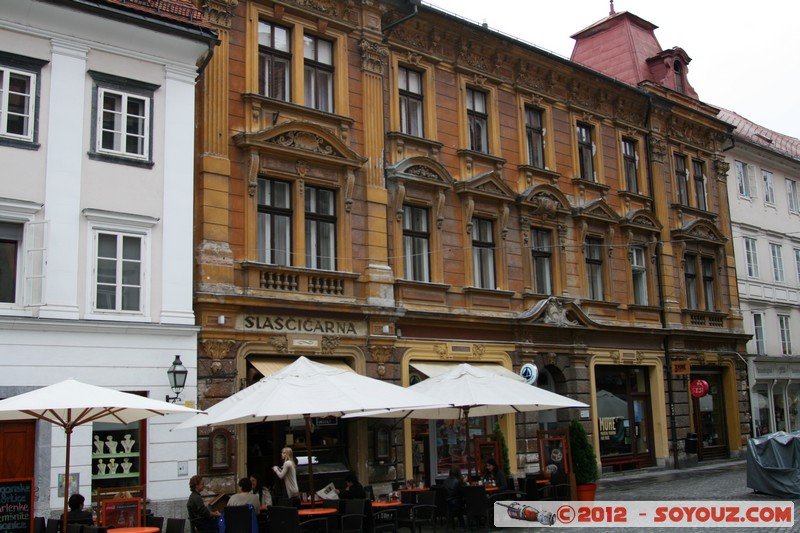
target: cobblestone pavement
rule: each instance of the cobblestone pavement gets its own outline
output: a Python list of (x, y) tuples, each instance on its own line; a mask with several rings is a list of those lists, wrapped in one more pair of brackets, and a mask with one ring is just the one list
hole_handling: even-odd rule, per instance
[[(756, 493), (746, 486), (745, 460), (723, 462), (680, 470), (662, 470), (646, 472), (628, 473), (602, 479), (598, 484), (596, 501), (678, 501), (693, 502), (701, 500), (744, 500), (763, 503), (775, 501), (788, 501), (789, 499)], [(795, 521), (793, 527), (771, 528), (735, 528), (731, 527), (707, 528), (682, 527), (678, 528), (646, 528), (647, 532), (680, 533), (709, 533), (734, 529), (744, 532), (800, 532), (800, 499), (794, 499), (793, 503), (795, 508)], [(637, 528), (601, 527), (599, 528), (556, 528), (561, 531), (579, 533), (635, 532)], [(480, 528), (479, 532), (491, 532), (517, 533), (528, 531), (541, 533), (551, 528), (544, 527), (522, 528), (497, 528), (489, 526)], [(440, 531), (447, 528), (439, 527)], [(433, 530), (426, 529), (425, 533)]]

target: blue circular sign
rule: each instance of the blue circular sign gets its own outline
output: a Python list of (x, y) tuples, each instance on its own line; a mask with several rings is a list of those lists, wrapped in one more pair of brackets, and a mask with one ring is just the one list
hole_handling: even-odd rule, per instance
[(531, 384), (535, 383), (538, 377), (539, 372), (536, 364), (532, 363), (526, 363), (521, 367), (520, 371), (520, 375), (525, 379), (526, 383)]

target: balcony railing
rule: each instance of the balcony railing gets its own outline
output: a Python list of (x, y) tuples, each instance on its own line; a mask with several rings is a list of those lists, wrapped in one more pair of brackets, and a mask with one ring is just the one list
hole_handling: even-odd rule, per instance
[(303, 268), (271, 265), (260, 263), (246, 262), (241, 264), (245, 290), (254, 295), (265, 292), (303, 293), (307, 294), (345, 298), (354, 298), (354, 283), (359, 274), (330, 271), (325, 271)]

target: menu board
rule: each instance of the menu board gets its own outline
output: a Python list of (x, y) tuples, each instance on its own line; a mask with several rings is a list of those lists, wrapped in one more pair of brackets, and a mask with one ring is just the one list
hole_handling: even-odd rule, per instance
[(140, 527), (140, 522), (139, 518), (141, 513), (140, 506), (140, 500), (137, 498), (125, 498), (121, 499), (102, 500), (102, 518), (103, 526), (107, 527), (112, 526), (116, 528), (127, 527)]
[(0, 533), (28, 533), (33, 530), (33, 478), (15, 479), (0, 480)]

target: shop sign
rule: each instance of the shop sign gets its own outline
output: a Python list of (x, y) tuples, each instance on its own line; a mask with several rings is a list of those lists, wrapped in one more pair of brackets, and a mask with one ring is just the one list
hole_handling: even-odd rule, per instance
[(289, 334), (294, 333), (305, 334), (349, 336), (366, 336), (366, 325), (360, 322), (325, 318), (260, 315), (240, 315), (238, 321), (237, 328), (246, 331), (268, 332)]
[(696, 379), (690, 382), (690, 392), (693, 397), (699, 398), (703, 397), (707, 395), (709, 391), (709, 385), (707, 381), (700, 379)]
[(691, 364), (687, 361), (672, 361), (672, 375), (689, 375), (691, 370)]
[(521, 367), (520, 372), (520, 376), (524, 378), (527, 384), (531, 384), (535, 383), (538, 377), (538, 367), (533, 363), (526, 363)]

